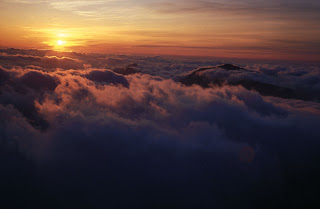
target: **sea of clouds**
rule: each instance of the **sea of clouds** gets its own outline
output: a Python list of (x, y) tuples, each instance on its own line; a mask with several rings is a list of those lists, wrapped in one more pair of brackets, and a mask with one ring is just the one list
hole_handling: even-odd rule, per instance
[[(220, 86), (205, 89), (197, 85), (185, 86), (175, 80), (195, 69), (205, 66), (213, 66), (225, 63), (211, 58), (196, 58), (87, 54), (33, 50), (1, 49), (0, 54), (0, 164), (1, 204), (6, 208), (312, 208), (318, 204), (320, 164), (320, 104), (316, 97), (308, 101), (267, 97), (239, 86)], [(320, 67), (316, 64), (259, 64), (239, 60), (232, 63), (258, 73), (257, 80), (290, 88), (300, 88), (315, 95), (320, 92)], [(251, 76), (253, 74), (231, 75), (227, 76)]]

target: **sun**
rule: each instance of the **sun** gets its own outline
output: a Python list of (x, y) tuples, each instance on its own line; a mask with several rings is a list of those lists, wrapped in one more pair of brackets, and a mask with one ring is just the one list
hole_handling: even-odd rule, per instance
[(57, 45), (61, 46), (64, 45), (65, 42), (61, 40), (58, 40), (57, 43)]

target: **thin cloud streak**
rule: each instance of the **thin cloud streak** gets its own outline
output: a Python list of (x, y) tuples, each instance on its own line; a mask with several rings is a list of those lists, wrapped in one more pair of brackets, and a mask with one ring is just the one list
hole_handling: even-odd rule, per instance
[[(319, 12), (320, 4), (311, 0), (305, 1), (298, 0), (292, 1), (283, 0), (277, 1), (235, 1), (231, 0), (225, 1), (218, 0), (214, 1), (207, 0), (199, 1), (190, 0), (169, 2), (164, 0), (158, 1), (151, 1), (139, 0), (134, 2), (125, 0), (117, 1), (103, 1), (99, 0), (91, 1), (74, 0), (70, 1), (55, 0), (51, 1), (25, 1), (6, 1), (2, 4), (10, 10), (12, 4), (28, 5), (33, 4), (37, 8), (34, 15), (41, 15), (40, 9), (47, 9), (49, 16), (53, 13), (56, 19), (51, 21), (52, 28), (45, 28), (35, 24), (22, 26), (23, 30), (27, 29), (30, 32), (17, 34), (25, 39), (25, 45), (32, 42), (37, 38), (41, 37), (39, 47), (52, 47), (59, 40), (55, 31), (70, 31), (71, 36), (67, 39), (69, 44), (65, 49), (80, 49), (92, 52), (96, 50), (100, 52), (104, 46), (124, 46), (135, 48), (142, 46), (148, 46), (152, 53), (157, 52), (156, 48), (161, 47), (160, 54), (166, 53), (170, 54), (170, 51), (164, 51), (164, 46), (179, 47), (173, 53), (177, 53), (178, 49), (188, 48), (188, 52), (195, 48), (194, 55), (208, 53), (213, 55), (222, 54), (226, 51), (230, 54), (245, 52), (258, 55), (268, 53), (273, 50), (276, 56), (285, 53), (289, 56), (305, 58), (311, 56), (315, 57), (319, 54), (320, 32), (319, 24), (320, 16)], [(4, 42), (10, 42), (9, 29), (5, 29)], [(75, 24), (64, 25), (67, 15)], [(98, 49), (89, 47), (102, 45)], [(109, 48), (105, 48), (105, 52), (110, 52)], [(155, 46), (153, 50), (150, 46)]]

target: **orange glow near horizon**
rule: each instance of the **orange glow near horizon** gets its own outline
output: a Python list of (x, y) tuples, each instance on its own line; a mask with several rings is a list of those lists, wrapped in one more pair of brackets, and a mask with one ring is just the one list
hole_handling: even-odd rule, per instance
[[(251, 4), (240, 6), (229, 0), (214, 0), (220, 3), (212, 7), (210, 0), (206, 1), (179, 0), (171, 3), (165, 0), (153, 1), (139, 0), (134, 2), (126, 0), (112, 3), (108, 1), (81, 1), (71, 0), (67, 1), (61, 0), (46, 1), (36, 0), (5, 0), (0, 2), (0, 9), (2, 13), (2, 23), (0, 27), (2, 34), (0, 42), (0, 47), (32, 48), (88, 52), (111, 53), (157, 54), (203, 56), (248, 58), (319, 60), (320, 51), (318, 46), (320, 42), (320, 28), (315, 26), (315, 21), (320, 15), (312, 11), (306, 11), (311, 19), (301, 19), (306, 18), (284, 8), (273, 8), (272, 3), (256, 5), (253, 12)], [(265, 10), (266, 6), (270, 7), (270, 13)], [(274, 13), (279, 10), (279, 14)]]
[(57, 44), (61, 46), (64, 45), (65, 42), (61, 40), (59, 40), (58, 39)]

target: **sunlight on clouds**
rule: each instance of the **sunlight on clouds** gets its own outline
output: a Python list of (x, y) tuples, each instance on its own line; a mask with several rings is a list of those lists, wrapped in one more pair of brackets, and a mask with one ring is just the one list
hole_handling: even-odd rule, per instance
[(67, 37), (68, 35), (63, 33), (59, 33), (58, 35), (57, 33), (58, 37)]
[(72, 47), (80, 46), (84, 46), (87, 44), (88, 40), (92, 39), (94, 36), (94, 32), (89, 32), (84, 28), (74, 28), (70, 29), (31, 29), (31, 31), (43, 37), (44, 41), (42, 41), (42, 43), (56, 50), (61, 50), (68, 49)]
[(1, 26), (2, 36), (0, 46), (14, 47), (56, 48), (59, 40), (65, 41), (64, 49), (80, 50), (94, 52), (110, 52), (110, 45), (113, 45), (117, 52), (124, 48), (133, 49), (128, 53), (147, 53), (185, 55), (210, 56), (247, 57), (257, 56), (261, 58), (270, 57), (274, 58), (281, 57), (287, 59), (291, 57), (298, 57), (318, 60), (319, 54), (320, 29), (317, 24), (320, 17), (319, 12), (320, 5), (312, 0), (304, 0), (305, 7), (301, 7), (303, 0), (296, 0), (290, 3), (286, 0), (272, 0), (265, 2), (258, 0), (235, 1), (231, 0), (206, 0), (202, 1), (188, 0), (178, 0), (174, 1), (162, 0), (138, 0), (134, 1), (124, 0), (89, 0), (3, 0), (0, 3), (0, 9), (2, 13), (2, 22)]
[(59, 44), (60, 46), (65, 44), (67, 42), (60, 40), (58, 40), (57, 42), (58, 46)]

